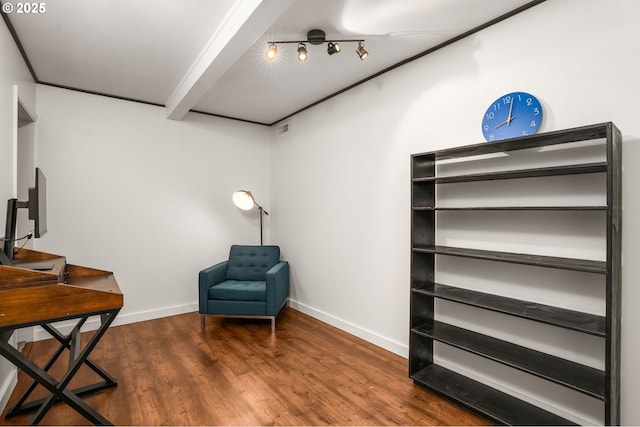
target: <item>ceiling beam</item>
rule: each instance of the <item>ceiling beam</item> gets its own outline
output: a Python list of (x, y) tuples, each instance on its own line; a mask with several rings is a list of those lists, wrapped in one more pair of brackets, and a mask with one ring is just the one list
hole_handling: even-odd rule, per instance
[(215, 31), (168, 100), (166, 106), (168, 119), (181, 120), (186, 114), (211, 88), (228, 70), (271, 26), (296, 0), (237, 0), (232, 8)]

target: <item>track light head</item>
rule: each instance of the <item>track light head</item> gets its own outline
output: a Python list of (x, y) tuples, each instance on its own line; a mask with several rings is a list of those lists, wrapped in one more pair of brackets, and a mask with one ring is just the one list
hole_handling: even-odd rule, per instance
[(298, 56), (298, 60), (302, 62), (306, 61), (308, 58), (308, 54), (305, 43), (299, 43), (298, 46), (297, 52)]
[(266, 52), (266, 56), (268, 60), (272, 61), (275, 60), (276, 57), (278, 52), (277, 49), (277, 45), (274, 43), (270, 43)]
[(364, 41), (359, 41), (358, 44), (358, 46), (355, 51), (356, 51), (361, 60), (365, 60), (368, 56), (368, 52), (364, 49), (363, 42)]
[(328, 42), (328, 44), (327, 51), (329, 55), (332, 55), (341, 51), (341, 47), (340, 47), (339, 43), (335, 42)]

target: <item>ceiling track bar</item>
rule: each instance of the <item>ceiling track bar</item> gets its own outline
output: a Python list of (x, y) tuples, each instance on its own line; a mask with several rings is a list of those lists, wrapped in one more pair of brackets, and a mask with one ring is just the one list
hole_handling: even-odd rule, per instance
[[(304, 43), (308, 43), (315, 44), (308, 40), (304, 40), (294, 41), (288, 40), (290, 41), (268, 41), (267, 44), (291, 44)], [(366, 41), (363, 39), (359, 39), (337, 40), (331, 40), (327, 39), (317, 44), (326, 43), (330, 43), (328, 42), (337, 43), (335, 42), (344, 43), (353, 42), (355, 43), (362, 42)]]

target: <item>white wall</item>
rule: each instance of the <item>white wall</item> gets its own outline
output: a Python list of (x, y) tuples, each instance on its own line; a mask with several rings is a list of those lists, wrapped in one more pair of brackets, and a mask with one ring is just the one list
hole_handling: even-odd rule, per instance
[[(0, 51), (2, 59), (0, 63), (0, 176), (0, 196), (12, 197), (16, 197), (17, 166), (15, 160), (17, 156), (17, 102), (16, 97), (17, 95), (30, 111), (35, 111), (35, 85), (27, 68), (3, 20), (0, 26)], [(4, 201), (0, 209), (0, 213), (4, 219), (6, 206)]]
[[(640, 369), (635, 362), (640, 356), (640, 345), (634, 336), (640, 317), (635, 305), (640, 301), (640, 291), (633, 280), (640, 275), (640, 267), (634, 261), (640, 254), (638, 222), (640, 207), (634, 186), (640, 177), (634, 161), (640, 158), (640, 139), (638, 70), (640, 66), (640, 34), (636, 29), (640, 3), (635, 0), (568, 0), (547, 2), (423, 58), (377, 78), (289, 119), (289, 132), (274, 136), (272, 181), (273, 207), (272, 230), (292, 266), (294, 306), (405, 356), (408, 342), (410, 203), (409, 154), (482, 141), (481, 118), (488, 105), (501, 94), (513, 91), (527, 91), (539, 96), (546, 112), (541, 132), (612, 121), (622, 130), (624, 142), (623, 198), (624, 202), (623, 240), (622, 424), (640, 424), (640, 410), (635, 403), (640, 397)], [(580, 402), (575, 417), (590, 422), (594, 414)]]
[[(4, 236), (4, 221), (6, 213), (6, 199), (16, 197), (17, 179), (17, 108), (17, 96), (31, 111), (35, 111), (35, 85), (5, 24), (1, 20), (0, 27), (0, 77), (0, 219), (1, 228), (0, 235)], [(0, 359), (0, 408), (4, 408), (9, 395), (17, 380), (17, 371), (15, 367), (4, 359)], [(13, 340), (15, 345), (15, 334)]]
[(192, 113), (182, 121), (167, 120), (163, 108), (37, 85), (38, 107), (36, 165), (42, 168), (47, 178), (47, 208), (48, 234), (35, 242), (36, 249), (67, 256), (67, 262), (113, 271), (124, 294), (125, 306), (115, 323), (122, 323), (197, 310), (197, 275), (201, 269), (225, 259), (231, 243), (259, 244), (259, 226), (257, 211), (244, 212), (236, 208), (231, 201), (233, 190), (249, 188), (268, 211), (270, 205), (269, 178), (270, 130), (265, 127)]
[[(541, 99), (546, 112), (542, 132), (612, 120), (624, 134), (624, 220), (622, 424), (640, 424), (640, 408), (633, 407), (640, 394), (640, 369), (633, 364), (640, 354), (633, 332), (640, 319), (633, 305), (640, 300), (640, 292), (633, 282), (640, 267), (633, 262), (640, 250), (632, 238), (639, 235), (637, 219), (640, 207), (632, 185), (640, 178), (633, 161), (640, 158), (640, 125), (637, 121), (640, 88), (636, 81), (640, 36), (635, 30), (635, 17), (640, 16), (640, 3), (635, 0), (550, 0), (509, 20), (351, 90), (290, 119), (290, 131), (276, 137), (269, 153), (269, 129), (190, 113), (183, 122), (167, 121), (161, 108), (39, 86), (36, 162), (47, 173), (49, 234), (35, 242), (38, 249), (66, 255), (70, 262), (114, 271), (126, 298), (121, 321), (132, 321), (195, 309), (197, 270), (225, 257), (230, 243), (257, 243), (258, 218), (237, 211), (229, 197), (236, 188), (250, 188), (269, 212), (267, 227), (292, 266), (294, 306), (398, 353), (407, 355), (409, 283), (409, 154), (481, 141), (480, 122), (486, 106), (502, 93), (518, 90), (533, 92)], [(0, 79), (0, 195), (11, 196), (15, 166), (7, 159), (14, 156), (14, 136), (9, 133), (13, 103), (8, 101), (12, 86), (29, 80), (15, 46), (2, 25)]]

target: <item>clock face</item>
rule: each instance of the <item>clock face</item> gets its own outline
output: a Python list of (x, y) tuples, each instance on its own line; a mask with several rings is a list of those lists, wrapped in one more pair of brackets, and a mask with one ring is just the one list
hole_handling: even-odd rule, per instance
[(538, 130), (542, 120), (543, 111), (540, 103), (535, 96), (524, 92), (513, 92), (504, 95), (493, 102), (488, 108), (483, 116), (482, 125), (482, 130), (485, 140), (489, 142), (509, 138), (524, 136), (533, 134)]

